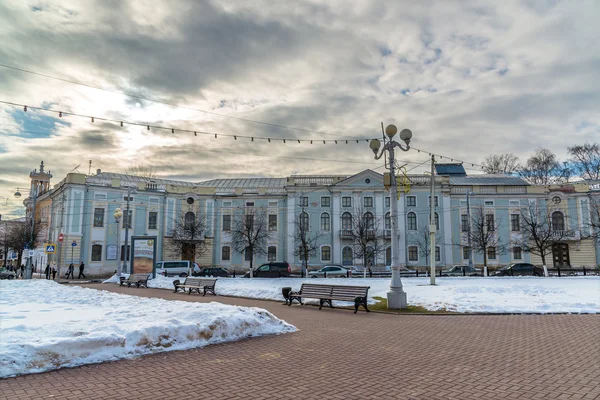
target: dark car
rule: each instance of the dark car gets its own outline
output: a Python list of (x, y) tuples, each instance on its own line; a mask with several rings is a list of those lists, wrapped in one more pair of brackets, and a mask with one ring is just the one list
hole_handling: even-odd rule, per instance
[(444, 276), (482, 276), (482, 272), (481, 269), (475, 268), (468, 265), (458, 265), (449, 269), (442, 271), (441, 275)]
[(543, 276), (544, 273), (542, 268), (529, 263), (516, 263), (505, 267), (496, 272), (495, 276)]
[(196, 273), (194, 273), (194, 276), (213, 277), (228, 277), (229, 275), (228, 271), (226, 269), (218, 267), (203, 267), (205, 268), (201, 268), (200, 272)]
[[(290, 277), (291, 269), (289, 263), (285, 262), (272, 262), (264, 264), (253, 270), (253, 277), (266, 278)], [(244, 275), (245, 279), (250, 277), (250, 271)]]

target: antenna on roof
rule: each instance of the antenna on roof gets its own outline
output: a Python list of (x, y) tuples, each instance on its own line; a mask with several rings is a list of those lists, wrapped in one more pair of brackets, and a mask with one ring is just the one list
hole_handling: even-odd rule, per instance
[(89, 164), (88, 175), (91, 175), (92, 161), (93, 160), (89, 160)]
[(77, 170), (79, 166), (80, 168), (81, 164), (79, 164), (73, 168), (70, 172), (76, 171), (75, 172), (79, 173), (79, 171)]

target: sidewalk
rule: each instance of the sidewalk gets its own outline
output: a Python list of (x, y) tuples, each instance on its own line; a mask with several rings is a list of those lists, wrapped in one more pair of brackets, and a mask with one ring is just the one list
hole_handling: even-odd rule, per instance
[(597, 384), (600, 368), (599, 318), (594, 315), (527, 315), (475, 316), (395, 315), (361, 312), (356, 315), (347, 310), (296, 306), (288, 307), (276, 302), (216, 296), (189, 295), (158, 289), (138, 289), (106, 284), (89, 284), (81, 286), (147, 297), (204, 302), (217, 301), (227, 304), (265, 308), (299, 328), (299, 332), (287, 335), (257, 338), (187, 351), (163, 353), (144, 357), (8, 379), (0, 382), (0, 399), (33, 399), (53, 397), (63, 399), (195, 399), (203, 397), (215, 399), (474, 399), (600, 399), (600, 389)]

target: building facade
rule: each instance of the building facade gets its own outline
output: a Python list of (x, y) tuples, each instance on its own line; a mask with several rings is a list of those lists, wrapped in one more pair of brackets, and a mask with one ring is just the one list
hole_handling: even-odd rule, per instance
[[(398, 201), (399, 219), (400, 261), (407, 267), (424, 267), (429, 264), (428, 257), (433, 256), (439, 269), (467, 263), (469, 255), (466, 193), (470, 194), (470, 211), (484, 214), (487, 225), (504, 245), (502, 249), (487, 249), (484, 254), (473, 251), (474, 264), (492, 266), (501, 266), (516, 262), (542, 263), (540, 257), (529, 253), (517, 245), (522, 238), (521, 210), (534, 204), (537, 210), (547, 210), (552, 217), (553, 229), (568, 232), (550, 252), (545, 264), (595, 267), (600, 265), (600, 249), (598, 243), (589, 237), (590, 203), (600, 195), (591, 184), (581, 183), (558, 186), (531, 186), (519, 178), (496, 175), (466, 175), (461, 167), (451, 173), (440, 166), (435, 177), (435, 204), (436, 246), (434, 254), (429, 254), (428, 237), (430, 206), (430, 175), (411, 175), (398, 198), (392, 199), (384, 184), (384, 176), (369, 169), (350, 176), (296, 176), (278, 178), (215, 179), (198, 183), (148, 178), (97, 171), (96, 175), (71, 173), (52, 188), (47, 183), (36, 198), (36, 217), (47, 226), (43, 236), (46, 243), (56, 243), (60, 232), (64, 237), (60, 252), (45, 259), (43, 242), (35, 249), (40, 263), (60, 260), (61, 266), (84, 261), (91, 276), (111, 275), (123, 263), (128, 263), (124, 236), (157, 236), (157, 260), (191, 259), (202, 265), (217, 265), (241, 272), (248, 270), (251, 260), (255, 266), (268, 261), (288, 261), (296, 270), (304, 263), (295, 236), (299, 221), (316, 239), (316, 249), (307, 262), (310, 267), (329, 263), (347, 266), (363, 265), (382, 266), (391, 264), (390, 201)], [(258, 211), (264, 214), (268, 231), (266, 249), (258, 254), (236, 251), (233, 241), (236, 221)], [(367, 220), (367, 234), (377, 234), (380, 239), (377, 249), (368, 254), (360, 254), (354, 243), (357, 218)], [(202, 219), (202, 245), (191, 243), (175, 246), (174, 234), (180, 226)], [(117, 207), (124, 211), (118, 224), (113, 216)], [(32, 196), (24, 201), (31, 213)]]

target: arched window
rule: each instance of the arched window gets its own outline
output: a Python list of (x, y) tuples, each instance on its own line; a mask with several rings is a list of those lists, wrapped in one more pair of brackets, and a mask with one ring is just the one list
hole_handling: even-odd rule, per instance
[(222, 249), (221, 260), (224, 261), (230, 261), (231, 251), (230, 247), (228, 246), (223, 246)]
[(564, 217), (562, 213), (558, 211), (554, 211), (551, 216), (552, 222), (552, 229), (555, 231), (564, 231), (565, 229)]
[(417, 217), (415, 213), (413, 212), (409, 212), (407, 215), (406, 220), (407, 218), (407, 229), (413, 231), (417, 230)]
[(344, 247), (342, 251), (342, 265), (352, 265), (353, 263), (353, 252), (351, 247)]
[(373, 247), (371, 246), (367, 246), (365, 250), (366, 250), (365, 258), (367, 267), (374, 266), (375, 264), (375, 251)]
[(302, 212), (300, 215), (299, 220), (301, 230), (306, 231), (304, 232), (309, 231), (309, 217), (307, 213), (306, 212)]
[(351, 230), (352, 228), (352, 215), (348, 212), (344, 212), (342, 215), (342, 229), (347, 230)]
[(368, 229), (374, 229), (374, 217), (372, 213), (370, 212), (366, 212), (364, 215), (364, 220), (365, 228)]
[(384, 229), (391, 229), (391, 219), (390, 212), (389, 212), (385, 214), (384, 223)]
[(436, 231), (439, 231), (440, 229), (439, 216), (437, 212), (436, 212), (434, 216), (435, 225), (436, 227)]
[(330, 231), (330, 214), (325, 212), (321, 214), (321, 231)]
[(185, 229), (188, 230), (192, 229), (193, 225), (194, 225), (195, 215), (194, 213), (190, 211), (185, 214)]
[(392, 258), (391, 247), (387, 247), (386, 250), (386, 257), (385, 255), (386, 261), (386, 266), (390, 266), (392, 262)]

